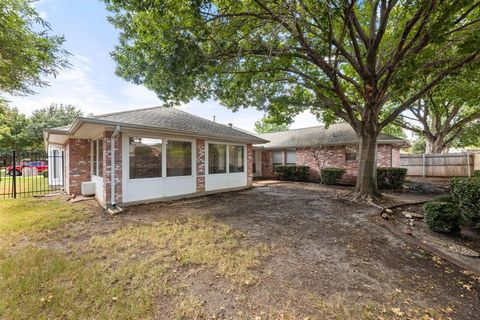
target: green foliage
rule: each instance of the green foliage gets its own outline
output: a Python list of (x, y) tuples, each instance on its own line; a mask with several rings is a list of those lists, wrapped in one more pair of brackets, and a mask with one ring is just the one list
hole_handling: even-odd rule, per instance
[(48, 178), (48, 170), (45, 170), (42, 174), (44, 178)]
[(390, 135), (396, 137), (406, 139), (407, 137), (403, 128), (392, 123), (383, 128), (382, 133)]
[(279, 180), (286, 181), (307, 181), (309, 177), (310, 168), (308, 166), (298, 165), (279, 165), (275, 167), (275, 175)]
[(450, 233), (459, 232), (464, 222), (464, 219), (459, 209), (456, 204), (450, 196), (446, 196), (436, 198), (432, 201), (428, 202), (424, 205), (424, 220), (431, 230), (438, 232)]
[(320, 174), (321, 178), (321, 182), (322, 184), (331, 185), (335, 185), (339, 183), (339, 182), (342, 178), (345, 172), (345, 169), (340, 168), (336, 168), (330, 167), (332, 168), (325, 168), (321, 170)]
[(457, 204), (460, 209), (466, 220), (471, 221), (475, 224), (477, 228), (480, 228), (480, 177), (473, 177), (471, 178), (453, 178), (450, 185), (451, 193), (452, 197)]
[(31, 86), (43, 86), (48, 85), (43, 76), (55, 75), (63, 68), (69, 66), (66, 57), (69, 53), (61, 48), (65, 38), (50, 35), (51, 28), (47, 22), (43, 20), (35, 9), (32, 1), (24, 0), (1, 0), (0, 5), (0, 46), (1, 50), (0, 59), (0, 94), (33, 93)]
[(402, 188), (406, 178), (407, 170), (406, 168), (390, 167), (377, 167), (377, 184), (380, 189), (400, 189)]
[(263, 118), (255, 122), (255, 132), (260, 134), (267, 133), (283, 131), (285, 131), (289, 129), (289, 123), (277, 123), (274, 121), (269, 117), (263, 117)]
[(480, 170), (474, 170), (473, 177), (480, 177)]
[(72, 124), (76, 118), (83, 115), (82, 111), (69, 104), (61, 104), (52, 103), (50, 106), (34, 111), (32, 115), (29, 119), (29, 125), (28, 123), (27, 133), (32, 141), (32, 148), (39, 149), (43, 149), (43, 129), (50, 128), (60, 127)]
[(24, 115), (18, 112), (17, 108), (10, 108), (6, 107), (0, 115), (0, 149), (12, 150), (29, 149), (32, 145), (32, 138), (29, 134), (27, 129), (29, 122), (28, 118)]
[(411, 148), (411, 152), (415, 154), (422, 154), (426, 152), (426, 141), (424, 137), (419, 137), (419, 138), (415, 140)]

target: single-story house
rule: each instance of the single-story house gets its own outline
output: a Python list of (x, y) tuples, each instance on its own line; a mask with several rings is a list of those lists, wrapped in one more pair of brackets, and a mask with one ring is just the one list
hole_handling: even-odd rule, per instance
[(268, 141), (249, 133), (172, 108), (162, 107), (150, 108), (114, 113), (91, 117), (78, 117), (71, 126), (44, 130), (44, 137), (49, 153), (64, 152), (63, 184), (67, 193), (77, 195), (88, 189), (104, 207), (120, 204), (131, 204), (183, 196), (243, 188), (251, 186), (252, 178), (253, 144), (260, 144)]
[[(311, 180), (317, 180), (319, 171), (316, 165), (313, 151), (323, 159), (325, 167), (341, 167), (347, 170), (346, 176), (354, 179), (357, 169), (356, 156), (359, 140), (348, 124), (334, 124), (327, 129), (323, 126), (257, 135), (235, 128), (231, 125), (224, 125), (173, 108), (155, 107), (89, 117), (79, 117), (70, 126), (44, 130), (44, 137), (48, 153), (52, 155), (64, 154), (63, 162), (49, 163), (49, 183), (63, 185), (69, 195), (87, 194), (94, 195), (100, 204), (106, 207), (118, 204), (133, 204), (251, 187), (253, 177), (274, 177), (274, 166), (281, 164), (293, 164), (306, 165), (311, 168)], [(380, 135), (378, 142), (378, 166), (399, 166), (399, 150), (407, 141), (387, 135)]]
[[(356, 179), (358, 168), (357, 157), (359, 140), (355, 132), (348, 123), (336, 123), (328, 127), (320, 126), (263, 134), (257, 135), (261, 138), (270, 142), (254, 145), (254, 166), (253, 170), (254, 176), (273, 177), (275, 166), (285, 164), (305, 165), (310, 167), (310, 180), (319, 181), (319, 163), (321, 167), (336, 167), (345, 169), (344, 181), (351, 182)], [(380, 134), (378, 138), (377, 157), (377, 167), (400, 167), (400, 149), (409, 145), (406, 140), (385, 134)]]

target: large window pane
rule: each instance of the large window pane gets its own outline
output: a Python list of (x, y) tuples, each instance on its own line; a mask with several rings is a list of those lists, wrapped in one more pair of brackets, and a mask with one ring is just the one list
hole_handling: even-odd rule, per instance
[(231, 173), (240, 172), (244, 172), (244, 147), (242, 146), (229, 146), (229, 172)]
[(155, 139), (135, 137), (130, 137), (129, 142), (129, 167), (130, 179), (147, 178), (162, 177), (162, 139)]
[(296, 163), (296, 150), (294, 149), (289, 149), (291, 150), (286, 150), (286, 164), (291, 164), (295, 165)]
[(192, 174), (192, 146), (191, 142), (176, 141), (168, 140), (167, 143), (167, 176), (188, 176)]
[(208, 169), (209, 174), (217, 174), (226, 173), (226, 145), (222, 144), (208, 144)]
[(273, 163), (278, 164), (283, 164), (284, 159), (283, 158), (283, 150), (274, 150), (273, 153)]
[(103, 177), (103, 140), (99, 140), (101, 139), (97, 140), (98, 146), (98, 152), (97, 157), (98, 169), (97, 176), (102, 177)]
[(97, 140), (93, 140), (92, 143), (92, 173), (93, 175), (97, 175)]

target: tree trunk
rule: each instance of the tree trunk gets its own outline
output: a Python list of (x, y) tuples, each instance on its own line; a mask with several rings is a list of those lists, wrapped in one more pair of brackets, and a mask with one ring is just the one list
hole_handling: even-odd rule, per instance
[(425, 153), (428, 154), (437, 153), (441, 153), (445, 150), (443, 138), (442, 136), (427, 136), (426, 139), (426, 146)]
[(377, 180), (377, 172), (376, 168), (377, 158), (377, 140), (378, 134), (365, 132), (359, 135), (358, 171), (357, 180), (355, 188), (351, 197), (355, 200), (373, 200), (381, 195), (378, 189)]

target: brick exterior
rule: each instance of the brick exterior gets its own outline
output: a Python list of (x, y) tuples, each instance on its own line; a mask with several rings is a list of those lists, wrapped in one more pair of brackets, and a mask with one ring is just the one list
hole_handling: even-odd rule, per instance
[(197, 177), (196, 184), (196, 191), (199, 192), (204, 192), (205, 190), (205, 140), (201, 139), (197, 139), (196, 142), (196, 173)]
[(274, 176), (273, 173), (273, 154), (272, 150), (261, 150), (261, 172), (263, 177), (267, 177), (270, 178)]
[(65, 189), (68, 195), (79, 195), (81, 192), (81, 182), (90, 181), (91, 177), (91, 141), (88, 139), (83, 139), (69, 138), (65, 145)]
[(247, 147), (247, 186), (251, 187), (252, 186), (253, 178), (253, 156), (254, 156), (252, 144), (248, 144)]
[[(104, 170), (103, 171), (104, 193), (103, 197), (105, 200), (105, 204), (109, 205), (112, 203), (111, 198), (111, 137), (113, 133), (112, 131), (104, 132), (103, 139), (104, 143), (103, 144), (104, 148), (103, 157)], [(115, 141), (115, 164), (114, 168), (115, 176), (115, 202), (118, 204), (122, 203), (122, 136), (120, 132)]]
[[(312, 150), (316, 150), (319, 154), (321, 158), (321, 162), (325, 161), (324, 167), (335, 167), (344, 168), (346, 171), (344, 178), (344, 182), (351, 182), (355, 181), (357, 175), (358, 165), (357, 161), (346, 161), (346, 146), (333, 146), (322, 150), (311, 148), (296, 148), (296, 165), (305, 165), (310, 167), (310, 180), (315, 181), (319, 181), (319, 170), (312, 154)], [(391, 145), (379, 145), (377, 149), (377, 166), (384, 167), (399, 166), (400, 162), (400, 152), (399, 148)], [(273, 175), (272, 150), (262, 150), (262, 176), (267, 177), (273, 177)], [(349, 148), (358, 152), (358, 146), (347, 147)]]

